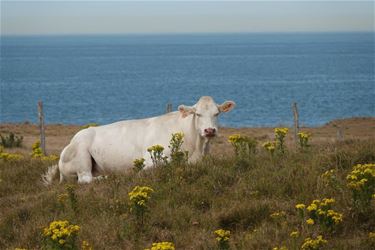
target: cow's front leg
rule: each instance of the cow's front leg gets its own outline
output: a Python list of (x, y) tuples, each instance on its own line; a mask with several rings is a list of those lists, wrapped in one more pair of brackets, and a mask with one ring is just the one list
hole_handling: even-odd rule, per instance
[(83, 184), (90, 183), (93, 179), (93, 177), (91, 171), (90, 172), (86, 171), (84, 172), (79, 172), (77, 173), (78, 181), (79, 184)]
[(145, 165), (143, 169), (150, 169), (154, 166), (153, 162), (149, 153), (147, 152), (148, 153), (143, 155), (143, 159), (145, 159), (144, 164)]

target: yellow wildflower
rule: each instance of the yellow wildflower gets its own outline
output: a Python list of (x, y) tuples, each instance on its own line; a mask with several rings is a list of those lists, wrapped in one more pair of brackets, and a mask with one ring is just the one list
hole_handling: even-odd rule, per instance
[(324, 240), (322, 236), (320, 234), (316, 239), (308, 238), (305, 239), (304, 242), (301, 247), (302, 250), (313, 250), (321, 248), (323, 245), (327, 243), (327, 240)]
[(290, 233), (290, 237), (295, 238), (297, 238), (299, 236), (299, 232), (298, 231), (294, 231)]
[(150, 194), (155, 191), (151, 188), (146, 186), (135, 186), (132, 191), (128, 193), (129, 199), (134, 206), (141, 208), (143, 207), (144, 208), (146, 207), (146, 203), (150, 198)]
[(298, 135), (299, 138), (302, 139), (309, 139), (310, 138), (310, 134), (303, 132), (299, 132)]
[(313, 203), (307, 207), (307, 210), (310, 212), (314, 210), (317, 210), (318, 206), (314, 203)]
[(272, 154), (275, 150), (276, 146), (276, 143), (275, 142), (267, 141), (269, 142), (265, 142), (263, 145), (263, 146), (266, 150)]
[(50, 238), (51, 240), (63, 245), (69, 237), (77, 235), (80, 229), (81, 228), (77, 225), (70, 224), (68, 221), (63, 221), (57, 220), (59, 221), (54, 221), (50, 223), (48, 227), (44, 228), (43, 233), (43, 234), (46, 238)]
[(153, 152), (161, 153), (164, 149), (164, 147), (158, 144), (156, 145), (154, 145), (148, 148), (147, 151), (150, 152), (155, 151)]
[(294, 207), (296, 207), (296, 209), (301, 209), (301, 210), (305, 209), (305, 205), (303, 204), (298, 204)]
[(285, 136), (288, 132), (288, 128), (275, 128), (274, 130), (275, 134), (281, 136)]
[(1, 160), (8, 161), (18, 161), (23, 159), (24, 158), (23, 155), (19, 154), (8, 153), (4, 152), (0, 152), (0, 160), (3, 159)]
[(214, 232), (217, 237), (216, 236), (216, 240), (219, 242), (227, 242), (229, 240), (230, 236), (230, 232), (229, 230), (219, 229), (215, 231)]
[(282, 247), (275, 247), (271, 249), (273, 250), (288, 250), (288, 248), (284, 246), (280, 246)]
[(88, 242), (84, 240), (82, 241), (81, 250), (93, 250), (92, 246), (90, 246), (89, 242)]
[(156, 242), (158, 243), (153, 243), (150, 250), (175, 250), (175, 247), (173, 243), (171, 242)]
[(274, 219), (278, 219), (286, 216), (285, 212), (283, 211), (278, 211), (280, 212), (275, 212), (270, 215), (270, 217)]
[(310, 218), (306, 220), (306, 223), (309, 225), (314, 225), (315, 223), (313, 219)]
[(230, 136), (229, 135), (228, 142), (233, 143), (231, 144), (237, 143), (242, 140), (240, 139), (242, 138), (240, 134), (234, 134)]
[(61, 194), (57, 196), (57, 200), (61, 203), (64, 203), (67, 199), (69, 196), (67, 193), (62, 193), (64, 194)]

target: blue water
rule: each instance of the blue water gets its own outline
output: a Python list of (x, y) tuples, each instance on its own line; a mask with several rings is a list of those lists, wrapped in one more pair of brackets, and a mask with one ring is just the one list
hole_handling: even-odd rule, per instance
[(206, 34), (172, 35), (84, 36), (6, 37), (1, 37), (1, 81), (0, 122), (37, 122), (37, 100), (44, 100), (46, 123), (82, 124), (93, 122), (104, 124), (120, 120), (154, 116), (164, 113), (168, 101), (176, 108), (179, 104), (193, 105), (201, 95), (211, 95), (218, 103), (231, 98), (238, 104), (235, 110), (220, 117), (221, 124), (232, 127), (291, 125), (293, 120), (291, 106), (294, 101), (298, 103), (301, 124), (311, 126), (321, 125), (333, 119), (357, 116), (375, 116), (374, 45), (374, 33), (302, 33), (298, 34)]

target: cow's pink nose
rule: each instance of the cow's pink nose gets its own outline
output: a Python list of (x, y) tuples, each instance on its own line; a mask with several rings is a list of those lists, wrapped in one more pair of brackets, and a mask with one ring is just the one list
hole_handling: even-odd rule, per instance
[(216, 130), (215, 128), (208, 128), (204, 129), (205, 136), (206, 136), (210, 137), (215, 136)]

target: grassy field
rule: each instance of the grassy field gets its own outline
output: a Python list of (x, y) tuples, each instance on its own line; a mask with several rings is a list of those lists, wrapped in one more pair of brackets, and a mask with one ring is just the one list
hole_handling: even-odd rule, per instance
[[(43, 186), (40, 176), (52, 162), (29, 159), (32, 144), (38, 137), (36, 126), (25, 124), (0, 124), (0, 132), (14, 132), (25, 137), (24, 148), (8, 150), (24, 153), (25, 159), (18, 161), (0, 161), (0, 249), (12, 249), (16, 248), (39, 249), (44, 246), (43, 229), (53, 220), (66, 220), (81, 227), (75, 244), (80, 247), (82, 241), (86, 241), (95, 249), (148, 249), (153, 242), (169, 241), (174, 243), (177, 249), (220, 249), (214, 231), (218, 229), (229, 230), (231, 234), (227, 244), (230, 249), (271, 249), (284, 246), (290, 249), (300, 249), (307, 237), (315, 238), (320, 234), (328, 242), (318, 249), (375, 249), (375, 227), (375, 198), (366, 208), (354, 203), (352, 190), (348, 186), (347, 176), (355, 164), (375, 163), (375, 118), (336, 121), (319, 128), (307, 128), (302, 130), (312, 133), (311, 146), (302, 152), (293, 146), (291, 132), (286, 137), (287, 148), (285, 154), (277, 153), (273, 156), (262, 147), (262, 143), (274, 137), (272, 128), (223, 129), (221, 136), (214, 141), (212, 155), (195, 164), (176, 164), (156, 168), (149, 171), (131, 172), (125, 175), (115, 175), (88, 185), (55, 184), (47, 188)], [(342, 222), (331, 226), (322, 226), (316, 219), (314, 225), (309, 225), (306, 221), (309, 217), (306, 209), (303, 218), (295, 206), (302, 203), (308, 206), (316, 199), (332, 198), (336, 201), (331, 205), (331, 209), (342, 215)], [(58, 153), (75, 132), (79, 130), (79, 126), (52, 125), (47, 127), (47, 145), (51, 153)], [(227, 137), (234, 132), (254, 137), (258, 142), (257, 151), (246, 159), (236, 157), (231, 146), (227, 141)], [(144, 215), (143, 222), (136, 216), (129, 200), (128, 193), (137, 185), (151, 187), (154, 191), (147, 203), (148, 211)], [(336, 125), (344, 129), (344, 141), (336, 141)], [(323, 174), (331, 169), (330, 175)], [(299, 233), (291, 237), (291, 232)]]

